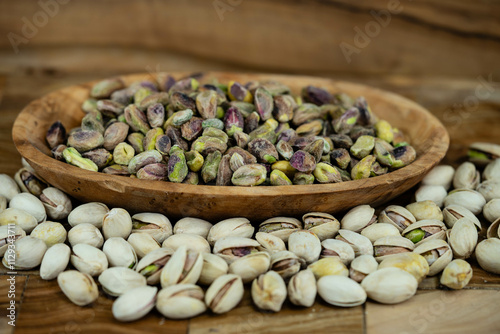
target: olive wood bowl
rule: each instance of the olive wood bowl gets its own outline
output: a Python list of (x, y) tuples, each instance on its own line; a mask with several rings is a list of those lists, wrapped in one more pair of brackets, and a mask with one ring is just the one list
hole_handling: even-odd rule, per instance
[[(143, 180), (88, 171), (70, 165), (53, 158), (45, 139), (46, 132), (53, 122), (60, 120), (68, 131), (79, 125), (84, 114), (80, 106), (87, 97), (94, 82), (73, 86), (58, 90), (32, 102), (21, 111), (13, 125), (13, 140), (19, 152), (43, 179), (82, 202), (102, 202), (113, 207), (121, 207), (134, 212), (160, 212), (174, 219), (188, 216), (203, 218), (213, 222), (230, 217), (246, 217), (255, 223), (274, 216), (298, 216), (313, 211), (337, 213), (362, 204), (379, 205), (392, 199), (416, 185), (445, 155), (449, 145), (449, 135), (439, 120), (418, 104), (392, 93), (364, 85), (315, 77), (263, 74), (248, 74), (224, 72), (204, 72), (199, 79), (201, 83), (216, 79), (223, 83), (233, 80), (244, 82), (252, 80), (276, 80), (288, 85), (295, 94), (299, 94), (301, 88), (307, 85), (314, 85), (328, 89), (331, 93), (344, 92), (354, 97), (364, 96), (376, 115), (402, 130), (417, 151), (417, 159), (408, 166), (384, 175), (367, 179), (331, 184), (244, 187), (177, 184), (169, 182)], [(127, 85), (136, 80), (153, 79), (148, 73), (122, 76)], [(171, 73), (176, 78), (185, 77), (187, 73)]]

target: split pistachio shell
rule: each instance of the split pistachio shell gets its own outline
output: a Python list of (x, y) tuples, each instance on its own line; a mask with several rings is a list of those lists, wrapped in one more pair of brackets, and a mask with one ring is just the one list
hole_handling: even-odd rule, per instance
[(379, 218), (379, 223), (388, 223), (394, 225), (401, 233), (405, 229), (411, 224), (416, 222), (416, 219), (412, 213), (404, 207), (395, 205), (391, 205), (386, 208), (380, 213)]
[(43, 257), (40, 268), (40, 277), (45, 280), (51, 280), (57, 278), (59, 274), (63, 272), (67, 267), (70, 261), (71, 249), (65, 244), (61, 243), (53, 246), (46, 251)]
[(340, 224), (338, 220), (330, 214), (319, 212), (311, 212), (306, 214), (301, 218), (304, 223), (304, 229), (308, 230), (316, 234), (321, 241), (329, 238), (333, 238), (337, 233), (340, 228)]
[(492, 223), (499, 218), (500, 218), (500, 199), (491, 199), (483, 208), (483, 214), (486, 219), (490, 222)]
[(495, 179), (491, 180), (488, 180), (481, 183), (477, 188), (477, 192), (479, 192), (483, 196), (486, 201), (489, 201), (493, 199), (500, 199), (500, 179)]
[(232, 218), (220, 221), (211, 228), (208, 234), (207, 239), (209, 243), (213, 246), (216, 242), (218, 240), (225, 237), (236, 237), (251, 238), (254, 232), (254, 228), (246, 218), (239, 217), (237, 218)]
[(146, 278), (148, 285), (154, 285), (160, 283), (161, 272), (174, 253), (173, 249), (163, 248), (159, 248), (150, 252), (143, 257), (136, 266), (135, 270)]
[(443, 186), (437, 185), (438, 186), (432, 185), (422, 185), (415, 193), (415, 198), (417, 202), (429, 200), (434, 202), (438, 207), (443, 207), (444, 199), (447, 195), (447, 190)]
[(321, 251), (321, 242), (317, 236), (314, 233), (307, 230), (300, 230), (291, 234), (288, 240), (288, 245), (289, 251), (294, 253), (301, 258), (308, 264), (317, 261), (320, 255)]
[(202, 237), (206, 239), (210, 230), (213, 225), (209, 222), (205, 220), (197, 218), (190, 217), (186, 217), (181, 219), (174, 225), (173, 232), (175, 234), (182, 234), (184, 233), (200, 235)]
[(416, 247), (413, 242), (406, 238), (399, 236), (386, 236), (375, 241), (373, 245), (374, 247), (374, 256), (376, 260), (380, 262), (389, 257), (395, 254), (410, 252)]
[(9, 208), (16, 208), (24, 211), (30, 214), (35, 217), (38, 223), (45, 221), (47, 216), (45, 209), (42, 202), (35, 196), (29, 193), (21, 193), (16, 195), (15, 195), (9, 203)]
[(204, 302), (204, 293), (201, 288), (193, 284), (177, 284), (179, 285), (170, 286), (161, 290), (160, 291), (157, 296), (156, 305), (157, 310), (164, 316), (170, 319), (186, 319), (194, 317), (203, 313), (206, 311), (206, 306)]
[(186, 246), (180, 246), (174, 253), (163, 269), (160, 277), (161, 285), (164, 288), (171, 285), (189, 283), (195, 284), (198, 280), (200, 276), (203, 264), (203, 258), (201, 253), (189, 250), (188, 250)]
[(474, 164), (470, 162), (463, 162), (457, 169), (454, 176), (453, 181), (453, 185), (456, 190), (461, 188), (468, 189), (475, 189), (480, 181), (480, 175), (476, 168)]
[(318, 294), (320, 295), (323, 300), (332, 305), (343, 307), (353, 307), (361, 305), (366, 301), (367, 294), (359, 283), (345, 276), (326, 276), (319, 279), (317, 283)]
[(332, 257), (338, 257), (345, 265), (349, 265), (355, 257), (355, 253), (353, 247), (347, 242), (335, 239), (327, 239), (321, 242), (322, 247), (321, 258)]
[(376, 223), (378, 224), (373, 224), (365, 228), (361, 231), (361, 235), (367, 237), (373, 244), (376, 240), (385, 236), (400, 236), (400, 232), (396, 226), (392, 224), (384, 223)]
[(57, 281), (59, 286), (62, 291), (70, 301), (79, 306), (84, 306), (92, 303), (98, 298), (99, 294), (98, 288), (95, 282), (91, 276), (87, 274), (81, 273), (75, 270), (61, 272), (57, 277)]
[(442, 186), (446, 189), (449, 189), (453, 180), (455, 170), (452, 166), (448, 165), (439, 165), (430, 170), (428, 174), (422, 179), (422, 185)]
[(492, 273), (500, 274), (500, 239), (496, 238), (492, 238), (481, 241), (478, 245), (475, 252), (476, 258), (480, 266), (485, 270)]
[(367, 276), (378, 269), (378, 263), (373, 256), (369, 255), (361, 255), (353, 260), (351, 263), (349, 273), (349, 277), (355, 281), (359, 283)]
[(99, 248), (103, 245), (104, 239), (101, 233), (98, 228), (91, 224), (87, 223), (83, 223), (72, 227), (68, 233), (67, 237), (70, 244), (73, 248), (77, 244), (83, 243)]
[(140, 274), (131, 269), (122, 267), (114, 267), (105, 270), (99, 275), (98, 280), (102, 287), (105, 293), (113, 297), (117, 297), (134, 288), (141, 287), (146, 285), (146, 278)]
[(252, 281), (260, 275), (266, 273), (270, 266), (270, 255), (266, 252), (258, 252), (256, 253), (249, 254), (238, 259), (229, 265), (229, 273), (239, 275), (242, 279), (243, 283), (248, 283)]
[(261, 250), (260, 245), (256, 240), (248, 238), (238, 237), (225, 237), (218, 240), (215, 244), (213, 249), (213, 253), (221, 257), (225, 260), (230, 264), (239, 258), (249, 254), (254, 253)]
[(284, 280), (279, 274), (274, 271), (270, 271), (261, 275), (253, 281), (251, 290), (252, 300), (257, 307), (263, 310), (278, 312), (281, 310), (282, 305), (286, 298), (287, 294), (287, 289)]
[(113, 316), (119, 321), (126, 322), (138, 320), (147, 314), (154, 308), (156, 301), (157, 287), (143, 286), (128, 291), (120, 296), (113, 304), (112, 309)]
[(396, 254), (385, 259), (379, 264), (379, 269), (390, 267), (398, 268), (404, 270), (412, 275), (416, 278), (419, 283), (428, 275), (429, 271), (429, 266), (425, 258), (422, 256), (413, 252), (404, 253)]
[(174, 250), (178, 249), (180, 246), (185, 245), (190, 250), (202, 253), (210, 253), (211, 249), (209, 244), (206, 239), (198, 235), (194, 234), (182, 233), (184, 234), (175, 234), (169, 237), (163, 242), (162, 247), (165, 248), (170, 248)]
[(500, 238), (500, 218), (498, 218), (488, 227), (487, 234), (487, 238)]
[(52, 187), (48, 187), (43, 190), (40, 198), (46, 210), (48, 217), (55, 220), (60, 220), (65, 219), (69, 215), (72, 210), (72, 205), (71, 201), (67, 195), (59, 189)]
[(359, 232), (368, 226), (377, 222), (377, 218), (374, 214), (376, 210), (368, 205), (360, 205), (348, 211), (341, 221), (341, 225), (342, 229), (350, 230), (355, 232)]
[(6, 251), (7, 251), (9, 244), (10, 241), (14, 242), (15, 241), (26, 236), (26, 232), (18, 225), (8, 226), (10, 225), (3, 225), (5, 226), (0, 226), (0, 256), (3, 256)]
[(257, 232), (255, 236), (255, 238), (268, 253), (273, 254), (273, 253), (281, 251), (286, 250), (286, 246), (283, 240), (278, 237), (266, 232)]
[(311, 307), (314, 303), (316, 298), (317, 292), (316, 280), (311, 270), (306, 269), (299, 272), (293, 276), (290, 280), (288, 284), (288, 295), (289, 299), (294, 305), (307, 307)]
[(402, 235), (412, 241), (414, 244), (419, 245), (424, 242), (431, 239), (439, 239), (446, 240), (446, 228), (445, 224), (438, 220), (430, 219), (421, 220), (411, 225), (405, 229), (402, 233)]
[(32, 194), (38, 198), (41, 194), (43, 189), (47, 187), (46, 183), (40, 178), (36, 175), (31, 167), (26, 168), (20, 168), (14, 176), (14, 179), (17, 183), (21, 192)]
[[(434, 219), (438, 220), (443, 221), (443, 215), (441, 209), (434, 202), (429, 200), (424, 201), (412, 203), (406, 206), (406, 209), (414, 216), (417, 221), (421, 220), (430, 219)], [(447, 206), (446, 201), (444, 206)]]
[(9, 201), (15, 196), (20, 193), (20, 190), (17, 184), (13, 178), (6, 174), (0, 174), (0, 195), (4, 197)]
[(336, 275), (349, 276), (349, 271), (342, 261), (337, 257), (325, 257), (309, 265), (307, 268), (313, 272), (314, 276), (318, 279), (324, 276), (332, 275)]
[(138, 261), (137, 256), (133, 247), (127, 241), (122, 238), (118, 237), (111, 237), (104, 242), (103, 251), (107, 258), (110, 267), (123, 267), (127, 268), (134, 269)]
[(172, 226), (169, 220), (165, 215), (157, 213), (140, 213), (132, 216), (132, 221), (133, 225), (132, 234), (139, 233), (144, 233), (148, 234), (154, 238), (160, 244), (165, 241), (168, 237), (172, 235)]
[(102, 222), (102, 231), (105, 239), (116, 237), (122, 238), (124, 239), (128, 238), (132, 230), (132, 220), (130, 215), (125, 209), (119, 208), (114, 208), (107, 212), (104, 216)]
[(47, 247), (51, 247), (56, 244), (65, 242), (67, 235), (67, 231), (61, 223), (54, 222), (50, 222), (46, 221), (37, 225), (32, 231), (30, 235), (31, 236), (42, 240), (46, 243)]
[(425, 258), (429, 266), (429, 271), (428, 276), (433, 276), (439, 273), (451, 262), (453, 258), (453, 254), (451, 248), (446, 241), (437, 239), (433, 240), (429, 240), (416, 247), (414, 250), (414, 253), (419, 254)]
[(453, 204), (457, 205), (461, 205), (469, 210), (475, 215), (479, 214), (486, 203), (486, 201), (482, 194), (476, 191), (468, 189), (456, 189), (451, 191), (444, 200), (444, 206), (447, 207)]
[(137, 254), (138, 258), (143, 258), (147, 254), (156, 249), (160, 248), (160, 244), (150, 234), (144, 233), (132, 233), (127, 240), (132, 246)]
[(108, 207), (105, 204), (96, 202), (89, 203), (83, 204), (77, 207), (69, 214), (68, 219), (68, 223), (73, 227), (77, 225), (86, 223), (91, 224), (101, 229), (104, 217), (109, 211)]
[(452, 289), (461, 289), (465, 287), (469, 282), (472, 277), (473, 273), (472, 268), (469, 263), (461, 259), (457, 259), (450, 262), (444, 269), (440, 279), (440, 283)]
[(444, 220), (448, 228), (452, 228), (455, 223), (461, 218), (465, 217), (471, 220), (477, 226), (478, 230), (481, 230), (481, 224), (478, 218), (468, 209), (460, 205), (452, 204), (446, 207), (443, 211)]
[(259, 225), (259, 232), (264, 232), (269, 233), (276, 236), (280, 238), (285, 242), (287, 242), (290, 235), (294, 232), (301, 229), (302, 225), (300, 221), (294, 218), (288, 217), (275, 217), (266, 220)]
[(232, 274), (228, 274), (219, 277), (212, 283), (206, 292), (205, 297), (205, 303), (214, 313), (219, 314), (226, 313), (238, 305), (242, 298), (244, 293), (244, 289), (242, 281), (239, 276)]
[(26, 233), (30, 233), (38, 224), (37, 219), (30, 214), (21, 209), (13, 208), (8, 208), (0, 213), (0, 226), (5, 226), (13, 224), (18, 226), (22, 228)]
[(361, 283), (361, 285), (366, 292), (368, 297), (373, 300), (383, 304), (396, 304), (407, 300), (415, 294), (418, 286), (418, 280), (412, 275), (401, 269), (392, 267), (380, 269), (368, 275)]
[(209, 285), (213, 283), (217, 278), (228, 273), (228, 265), (226, 261), (220, 257), (211, 253), (202, 253), (203, 260), (203, 264), (201, 273), (198, 283), (205, 285)]
[(85, 244), (78, 244), (73, 247), (72, 252), (70, 259), (72, 265), (80, 272), (89, 274), (91, 276), (99, 276), (102, 272), (108, 268), (108, 261), (106, 255), (99, 249), (95, 247)]
[(365, 255), (373, 255), (374, 251), (371, 241), (367, 238), (358, 233), (349, 230), (341, 229), (335, 239), (346, 242), (352, 247), (354, 251), (356, 256)]
[(470, 257), (474, 251), (477, 244), (478, 239), (478, 235), (477, 230), (473, 222), (467, 218), (460, 218), (454, 225), (449, 235), (449, 244), (453, 251), (454, 257), (458, 259), (466, 259)]
[(279, 274), (285, 279), (289, 278), (299, 272), (304, 261), (292, 252), (288, 251), (280, 251), (271, 255), (271, 269)]
[(488, 164), (485, 168), (483, 174), (483, 179), (486, 180), (500, 179), (500, 159), (496, 159)]
[(27, 270), (32, 269), (40, 265), (47, 248), (46, 244), (42, 240), (29, 236), (17, 239), (13, 244), (13, 248), (9, 248), (5, 253), (2, 262), (5, 268), (20, 270)]

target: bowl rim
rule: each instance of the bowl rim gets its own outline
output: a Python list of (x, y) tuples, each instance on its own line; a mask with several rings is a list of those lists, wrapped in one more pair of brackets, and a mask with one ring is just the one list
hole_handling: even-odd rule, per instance
[[(423, 114), (429, 119), (440, 135), (430, 138), (432, 142), (427, 151), (420, 153), (415, 161), (407, 166), (383, 175), (364, 179), (337, 183), (304, 185), (280, 186), (256, 186), (252, 187), (201, 185), (194, 185), (161, 181), (143, 180), (97, 172), (88, 171), (55, 159), (42, 152), (30, 142), (34, 135), (25, 125), (28, 118), (33, 108), (37, 109), (43, 107), (48, 100), (59, 94), (65, 94), (76, 89), (90, 90), (92, 85), (102, 80), (95, 80), (82, 84), (65, 87), (47, 94), (29, 103), (17, 116), (12, 129), (13, 140), (17, 150), (28, 162), (32, 162), (44, 168), (77, 175), (82, 182), (103, 182), (113, 188), (125, 188), (132, 187), (146, 190), (197, 195), (251, 197), (273, 197), (286, 195), (292, 189), (294, 195), (303, 195), (336, 193), (355, 189), (359, 191), (372, 189), (378, 186), (386, 185), (404, 178), (411, 178), (421, 176), (442, 160), (448, 150), (450, 138), (445, 126), (429, 111), (415, 102), (397, 94), (374, 87), (357, 83), (314, 76), (261, 73), (204, 71), (201, 76), (252, 76), (267, 77), (277, 80), (295, 80), (299, 79), (313, 81), (323, 80), (335, 85), (350, 86), (355, 89), (370, 90), (397, 104), (405, 104)], [(132, 81), (148, 78), (154, 78), (150, 72), (115, 76), (123, 79), (128, 83)], [(184, 77), (192, 72), (179, 71), (167, 72), (176, 78)], [(46, 144), (44, 137), (42, 142)]]

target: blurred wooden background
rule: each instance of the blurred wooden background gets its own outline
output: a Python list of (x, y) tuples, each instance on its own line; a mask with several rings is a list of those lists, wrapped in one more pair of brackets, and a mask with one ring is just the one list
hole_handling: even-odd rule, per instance
[[(18, 112), (30, 101), (61, 87), (119, 74), (176, 70), (183, 71), (224, 70), (308, 74), (364, 83), (401, 94), (425, 106), (447, 126), (452, 144), (444, 162), (456, 165), (463, 159), (468, 144), (479, 140), (500, 143), (500, 1), (486, 0), (357, 0), (98, 0), (0, 0), (0, 173), (14, 174), (20, 166), (19, 156), (11, 141), (11, 126)], [(337, 309), (320, 306), (317, 313), (297, 310), (282, 312), (279, 316), (265, 315), (267, 321), (258, 323), (253, 332), (289, 333), (300, 328), (318, 332), (337, 330), (354, 333), (389, 333), (396, 328), (405, 333), (499, 332), (498, 279), (479, 272), (470, 288), (455, 295), (452, 311), (439, 311), (438, 317), (427, 318), (432, 302), (449, 293), (439, 290), (420, 291), (418, 297), (396, 309), (372, 303), (341, 313)], [(53, 282), (43, 282), (32, 272), (18, 281), (22, 308), (19, 332), (46, 333), (49, 327), (56, 332), (67, 332), (80, 308), (68, 304)], [(205, 316), (190, 322), (162, 323), (174, 332), (206, 332), (221, 330), (241, 332), (236, 325), (246, 314), (256, 314), (247, 298), (244, 306), (224, 317)], [(106, 307), (93, 322), (74, 320), (82, 332), (106, 328), (108, 332), (123, 333), (124, 328), (112, 322), (109, 312), (110, 300), (100, 297)], [(139, 327), (157, 329), (158, 318), (151, 317), (126, 328), (132, 333), (139, 332)], [(426, 316), (425, 328), (408, 323), (409, 313)], [(0, 309), (5, 310), (5, 278), (1, 276)], [(6, 329), (4, 311), (0, 311), (0, 332)], [(47, 318), (48, 304), (54, 311)]]

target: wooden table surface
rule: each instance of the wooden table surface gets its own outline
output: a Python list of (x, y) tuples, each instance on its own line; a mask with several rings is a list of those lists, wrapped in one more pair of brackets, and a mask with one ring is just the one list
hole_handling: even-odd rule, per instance
[[(394, 306), (382, 305), (370, 301), (362, 306), (345, 309), (330, 306), (318, 300), (312, 308), (302, 309), (286, 303), (282, 311), (276, 314), (260, 312), (252, 305), (248, 291), (239, 307), (224, 315), (218, 316), (208, 313), (188, 321), (169, 321), (154, 311), (140, 321), (125, 325), (114, 320), (111, 314), (112, 300), (102, 293), (96, 303), (88, 307), (79, 307), (71, 304), (59, 289), (56, 282), (41, 280), (37, 271), (19, 272), (15, 275), (16, 327), (9, 326), (7, 316), (9, 283), (5, 268), (0, 271), (0, 333), (138, 333), (149, 331), (172, 333), (360, 333), (500, 333), (500, 276), (487, 274), (471, 260), (474, 270), (473, 279), (463, 291), (450, 291), (439, 288), (436, 278), (426, 279), (421, 285), (417, 295), (408, 301)], [(106, 67), (100, 66), (104, 56), (91, 47), (78, 50), (81, 60), (92, 70), (84, 71), (81, 63), (70, 61), (67, 55), (76, 51), (63, 48), (34, 48), (18, 57), (8, 52), (0, 53), (0, 173), (14, 174), (21, 165), (20, 158), (11, 140), (11, 127), (18, 112), (30, 101), (48, 92), (62, 87), (132, 70), (160, 67), (164, 70), (233, 70), (242, 68), (218, 62), (187, 57), (166, 56), (153, 52), (113, 50), (118, 53), (129, 52), (128, 64), (121, 60), (113, 63), (109, 57)], [(404, 95), (432, 111), (448, 128), (451, 138), (451, 146), (444, 162), (456, 165), (463, 161), (468, 145), (475, 141), (488, 141), (500, 144), (500, 74), (493, 69), (490, 79), (486, 76), (468, 79), (453, 77), (421, 77), (398, 75), (380, 75), (373, 76), (341, 75), (334, 78), (368, 84)], [(50, 59), (51, 67), (34, 66), (40, 58)], [(410, 192), (402, 197), (411, 199)]]

